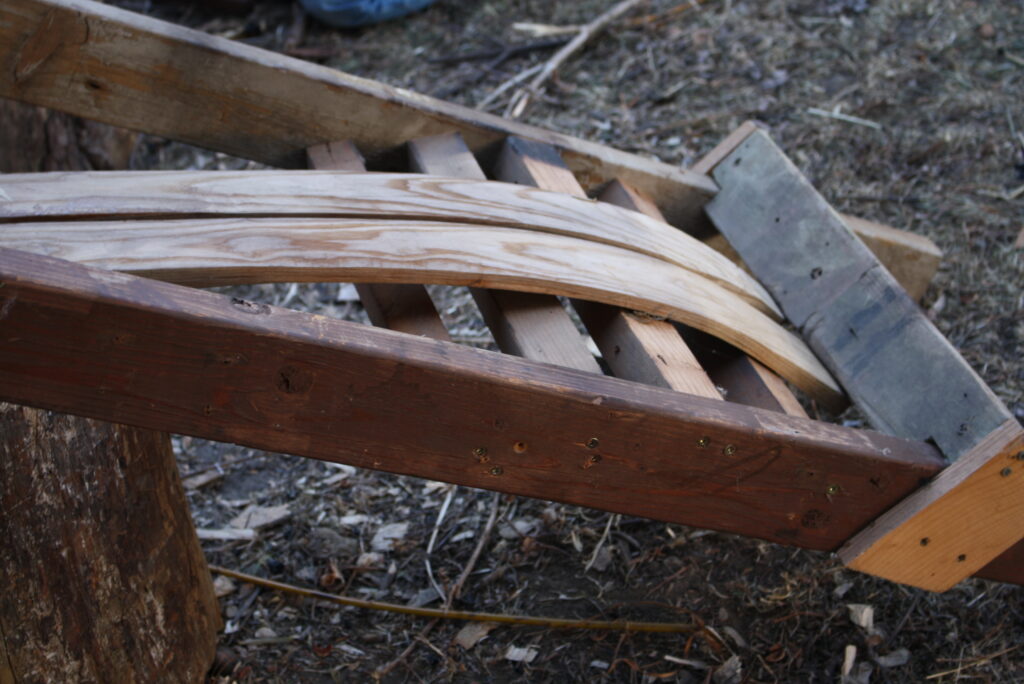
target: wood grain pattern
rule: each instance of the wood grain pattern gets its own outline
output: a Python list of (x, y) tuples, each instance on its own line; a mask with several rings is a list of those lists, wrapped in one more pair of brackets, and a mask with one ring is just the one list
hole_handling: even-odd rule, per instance
[(595, 187), (612, 178), (621, 178), (657, 197), (670, 220), (681, 226), (700, 219), (701, 207), (716, 189), (705, 176), (600, 145), (511, 121), (303, 61), (86, 0), (6, 0), (0, 9), (0, 95), (282, 167), (304, 167), (307, 147), (332, 141), (351, 139), (365, 154), (376, 155), (419, 137), (459, 131), (474, 153), (481, 153), (511, 134), (555, 145), (587, 187)]
[(563, 236), (512, 229), (431, 222), (295, 219), (191, 219), (168, 221), (21, 223), (0, 225), (0, 245), (194, 286), (205, 286), (263, 282), (385, 282), (463, 285), (578, 297), (672, 318), (715, 335), (746, 351), (813, 396), (832, 406), (841, 399), (841, 391), (805, 344), (739, 298), (692, 273), (634, 252)]
[[(423, 285), (414, 284), (356, 283), (355, 287), (365, 310), (372, 323), (377, 326), (411, 334), (427, 336), (435, 339), (450, 340), (449, 334), (440, 318), (431, 298)], [(360, 152), (350, 141), (339, 141), (312, 147), (307, 151), (311, 166), (320, 170), (366, 172), (365, 162)]]
[(758, 132), (749, 136), (714, 172), (723, 190), (707, 207), (710, 217), (776, 298), (782, 308), (876, 428), (918, 440), (932, 440), (953, 461), (1010, 418), (1009, 412), (866, 248), (849, 231), (827, 203), (765, 134)]
[(603, 203), (492, 181), (427, 177), (421, 174), (339, 174), (328, 172), (173, 172), (13, 174), (4, 177), (1, 187), (6, 197), (0, 197), (0, 220), (44, 220), (132, 218), (180, 218), (204, 216), (279, 216), (435, 220), (507, 227), (566, 235), (613, 245), (667, 261), (708, 278), (739, 295), (765, 312), (778, 317), (777, 307), (759, 283), (715, 251), (666, 224)]
[(990, 434), (959, 460), (858, 534), (839, 551), (840, 558), (851, 568), (933, 591), (945, 591), (998, 557), (1024, 537), (1024, 429), (1012, 418)]
[(12, 250), (0, 249), (0, 399), (283, 452), (734, 532), (812, 548), (832, 549), (942, 467), (935, 450), (926, 444), (806, 420), (371, 327), (286, 310)]
[[(558, 298), (544, 294), (490, 290), (475, 287), (470, 291), (485, 322), (502, 352), (531, 359), (600, 374), (602, 370)], [(423, 173), (478, 180), (485, 180), (486, 176), (476, 159), (460, 136), (456, 133), (409, 141), (408, 148), (412, 170)]]
[[(927, 237), (847, 214), (839, 213), (841, 220), (863, 242), (904, 288), (913, 300), (918, 301), (923, 297), (941, 262), (942, 252), (934, 242)], [(749, 119), (722, 140), (716, 147), (691, 167), (692, 171), (710, 175), (722, 160), (731, 153), (751, 134), (764, 128), (757, 122)], [(704, 241), (734, 261), (738, 259), (738, 255), (717, 235)]]

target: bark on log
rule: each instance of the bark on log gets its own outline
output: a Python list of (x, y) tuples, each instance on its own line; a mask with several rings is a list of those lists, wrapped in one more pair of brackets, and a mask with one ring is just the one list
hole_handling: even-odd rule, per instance
[[(109, 681), (120, 682), (195, 682), (203, 679), (212, 662), (221, 621), (211, 580), (190, 516), (167, 434), (0, 403), (0, 662), (0, 683)], [(0, 172), (126, 168), (136, 134), (15, 102), (0, 100)]]

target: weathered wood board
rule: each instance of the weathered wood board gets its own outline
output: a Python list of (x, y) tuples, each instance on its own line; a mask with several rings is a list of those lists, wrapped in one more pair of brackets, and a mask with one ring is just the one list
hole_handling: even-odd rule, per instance
[(292, 311), (11, 250), (0, 250), (0, 398), (131, 424), (451, 482), (733, 532), (811, 548), (833, 549), (940, 469), (942, 462), (927, 444), (812, 421), (446, 343)]

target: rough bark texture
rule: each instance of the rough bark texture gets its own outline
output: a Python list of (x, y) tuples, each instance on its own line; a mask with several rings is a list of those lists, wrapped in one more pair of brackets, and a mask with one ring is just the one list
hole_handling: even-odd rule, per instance
[[(167, 434), (0, 403), (0, 632), (0, 684), (36, 682), (201, 682), (213, 658), (221, 618), (209, 574), (193, 526)], [(131, 154), (135, 133), (0, 99), (0, 172), (125, 168)]]

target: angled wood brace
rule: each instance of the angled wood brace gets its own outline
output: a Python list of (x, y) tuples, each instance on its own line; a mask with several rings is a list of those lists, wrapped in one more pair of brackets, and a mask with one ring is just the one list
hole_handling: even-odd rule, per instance
[(846, 543), (839, 553), (849, 567), (938, 592), (949, 588), (1010, 548), (1024, 536), (1024, 432), (1013, 416), (899, 286), (893, 277), (849, 230), (838, 215), (762, 130), (750, 134), (714, 168), (713, 174), (722, 189), (707, 207), (708, 215), (775, 298), (789, 318), (875, 426), (893, 434), (934, 443), (953, 464)]

